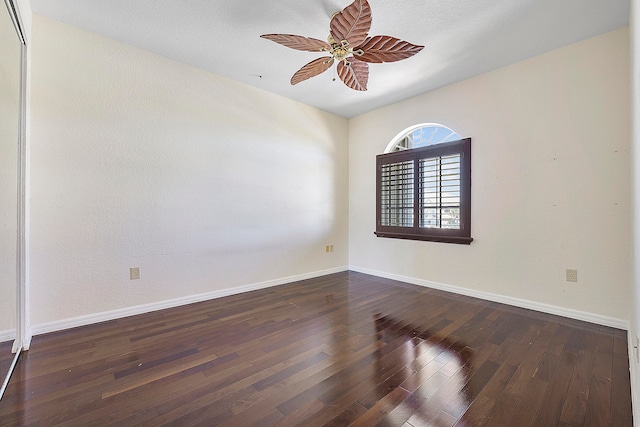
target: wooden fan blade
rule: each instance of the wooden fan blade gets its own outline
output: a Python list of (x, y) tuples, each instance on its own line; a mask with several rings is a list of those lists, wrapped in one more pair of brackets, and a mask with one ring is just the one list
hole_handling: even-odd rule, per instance
[(365, 62), (360, 61), (351, 57), (338, 63), (337, 70), (339, 76), (346, 86), (352, 89), (360, 91), (366, 91), (368, 82), (369, 70), (369, 65)]
[(295, 35), (285, 34), (266, 34), (259, 37), (261, 37), (275, 42), (290, 48), (303, 51), (310, 51), (314, 52), (331, 50), (331, 46), (327, 42), (318, 39)]
[(291, 84), (294, 85), (317, 75), (325, 71), (333, 65), (334, 59), (331, 57), (322, 57), (312, 61), (305, 65), (292, 76), (291, 80)]
[(420, 52), (424, 47), (407, 42), (391, 36), (374, 36), (366, 39), (363, 44), (353, 51), (362, 50), (363, 52), (362, 56), (357, 54), (357, 60), (373, 63), (392, 62), (406, 59)]
[(355, 1), (333, 17), (330, 23), (330, 34), (337, 43), (341, 43), (344, 39), (348, 42), (350, 46), (356, 46), (362, 43), (366, 38), (371, 26), (372, 19), (370, 6), (367, 0), (355, 0)]

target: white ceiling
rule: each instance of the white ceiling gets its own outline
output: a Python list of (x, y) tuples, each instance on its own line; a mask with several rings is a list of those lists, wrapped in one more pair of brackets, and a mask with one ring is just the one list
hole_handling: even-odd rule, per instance
[(351, 0), (30, 0), (34, 12), (105, 36), (313, 106), (346, 117), (353, 117), (374, 109), (606, 32), (628, 25), (630, 0), (369, 0), (373, 18), (370, 35), (391, 35), (426, 47), (414, 57), (394, 63), (371, 64), (368, 91), (360, 92), (349, 89), (339, 80), (333, 81), (333, 69), (293, 87), (289, 81), (294, 72), (320, 54), (292, 50), (259, 37), (266, 33), (286, 33), (326, 39), (331, 15), (347, 6)]

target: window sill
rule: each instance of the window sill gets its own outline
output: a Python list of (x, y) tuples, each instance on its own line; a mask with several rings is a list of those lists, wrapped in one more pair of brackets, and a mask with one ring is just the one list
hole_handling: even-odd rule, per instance
[(373, 233), (378, 237), (404, 239), (411, 240), (430, 241), (444, 243), (448, 243), (469, 245), (474, 239), (470, 237), (448, 236), (421, 235), (411, 234), (407, 234), (388, 232), (380, 232), (378, 231)]

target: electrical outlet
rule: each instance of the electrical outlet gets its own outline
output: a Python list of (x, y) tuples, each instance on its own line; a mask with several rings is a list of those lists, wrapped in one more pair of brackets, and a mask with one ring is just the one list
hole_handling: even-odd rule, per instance
[(130, 280), (135, 280), (140, 279), (140, 267), (131, 267), (130, 270)]
[(325, 248), (325, 252), (328, 253), (334, 252), (334, 245), (326, 245)]
[(577, 274), (578, 274), (577, 270), (573, 269), (566, 269), (566, 281), (572, 282), (576, 282), (578, 281), (578, 277)]

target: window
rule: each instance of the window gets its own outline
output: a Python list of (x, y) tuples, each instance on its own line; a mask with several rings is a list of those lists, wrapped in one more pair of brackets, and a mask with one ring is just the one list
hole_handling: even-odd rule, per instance
[(443, 125), (435, 123), (430, 123), (426, 124), (416, 125), (405, 130), (395, 137), (387, 147), (385, 153), (400, 151), (443, 143), (463, 139), (455, 131)]
[[(411, 148), (415, 140), (411, 132), (403, 138), (399, 138), (391, 153), (377, 155), (377, 222), (375, 234), (379, 237), (384, 237), (466, 244), (470, 244), (472, 240), (470, 233), (471, 175), (471, 142), (470, 138)], [(395, 150), (399, 143), (403, 147)]]

